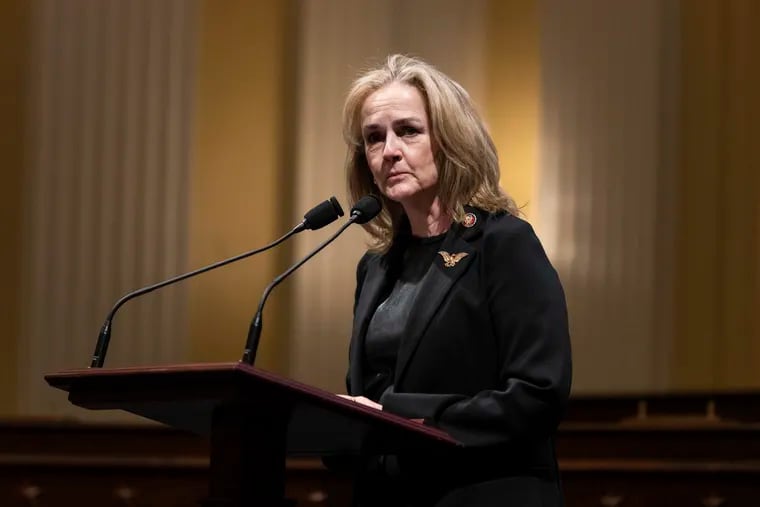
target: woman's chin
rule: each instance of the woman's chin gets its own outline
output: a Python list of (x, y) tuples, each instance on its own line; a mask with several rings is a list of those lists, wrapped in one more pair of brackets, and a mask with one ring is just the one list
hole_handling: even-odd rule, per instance
[(385, 195), (389, 199), (396, 202), (401, 203), (410, 199), (414, 199), (420, 192), (420, 190), (416, 188), (409, 188), (405, 186), (399, 185), (391, 188), (386, 189)]

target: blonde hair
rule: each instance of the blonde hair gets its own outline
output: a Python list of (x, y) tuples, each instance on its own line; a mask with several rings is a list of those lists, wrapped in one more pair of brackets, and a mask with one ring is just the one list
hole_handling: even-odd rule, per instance
[(495, 146), (471, 99), (463, 87), (429, 64), (419, 59), (396, 54), (388, 57), (384, 65), (367, 71), (355, 80), (346, 98), (343, 113), (343, 135), (348, 147), (345, 164), (350, 206), (367, 193), (377, 195), (383, 201), (383, 210), (377, 218), (363, 226), (373, 239), (375, 250), (385, 251), (389, 248), (403, 213), (402, 205), (383, 196), (374, 182), (366, 159), (361, 128), (361, 112), (364, 102), (370, 94), (391, 83), (398, 82), (413, 86), (420, 92), (425, 102), (438, 177), (438, 197), (443, 208), (456, 222), (462, 222), (465, 213), (463, 205), (470, 205), (491, 212), (505, 211), (516, 215), (520, 213), (514, 201), (499, 185), (500, 170)]

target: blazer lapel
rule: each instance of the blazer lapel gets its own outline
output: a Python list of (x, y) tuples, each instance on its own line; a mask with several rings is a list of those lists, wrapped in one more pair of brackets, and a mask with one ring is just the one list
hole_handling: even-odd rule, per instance
[[(468, 243), (481, 234), (481, 225), (486, 216), (482, 211), (466, 206), (465, 211), (474, 218), (468, 225), (455, 224), (444, 239), (441, 250), (449, 254), (468, 254), (457, 259), (450, 259), (447, 265), (443, 255), (438, 254), (420, 284), (418, 294), (412, 306), (406, 332), (399, 350), (397, 358), (394, 383), (398, 384), (426, 328), (451, 288), (467, 269), (476, 254), (476, 250)], [(367, 267), (367, 272), (355, 310), (349, 360), (350, 364), (349, 379), (353, 395), (364, 395), (364, 381), (362, 368), (364, 360), (364, 345), (367, 328), (382, 295), (387, 292), (388, 286), (394, 276), (404, 249), (404, 235), (409, 233), (408, 221), (401, 225), (402, 233), (396, 238), (397, 242), (388, 254), (373, 259)]]
[[(445, 256), (439, 253), (420, 283), (417, 295), (410, 311), (406, 332), (401, 344), (398, 355), (394, 383), (398, 385), (405, 373), (410, 359), (417, 348), (426, 328), (451, 288), (467, 269), (476, 255), (476, 251), (465, 238), (470, 238), (472, 234), (462, 235), (463, 229), (460, 225), (450, 230), (441, 247), (441, 252), (448, 254), (457, 254), (456, 258), (446, 261)], [(466, 233), (476, 232), (464, 229)]]
[(364, 356), (364, 339), (368, 325), (375, 309), (379, 304), (379, 299), (388, 279), (388, 264), (385, 259), (377, 257), (368, 265), (366, 276), (354, 314), (353, 331), (349, 360), (351, 365), (349, 376), (352, 394), (357, 395), (363, 394), (364, 388), (364, 383), (362, 367)]

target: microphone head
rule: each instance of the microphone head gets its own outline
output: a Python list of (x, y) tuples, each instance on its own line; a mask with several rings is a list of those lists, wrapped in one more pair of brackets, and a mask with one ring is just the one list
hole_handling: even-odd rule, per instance
[(319, 229), (331, 223), (345, 214), (338, 200), (334, 196), (329, 199), (317, 205), (305, 214), (303, 223), (306, 229), (315, 230)]
[(379, 198), (373, 195), (366, 195), (357, 201), (351, 210), (351, 218), (354, 223), (363, 224), (368, 222), (378, 215), (382, 209), (382, 204)]

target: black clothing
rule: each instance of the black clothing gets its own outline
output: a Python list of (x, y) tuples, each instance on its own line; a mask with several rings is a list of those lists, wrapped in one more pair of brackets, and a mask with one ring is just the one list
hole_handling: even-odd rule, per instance
[(380, 303), (392, 292), (403, 269), (402, 259), (410, 238), (400, 233), (387, 255), (368, 253), (359, 261), (347, 387), (350, 395), (378, 396), (384, 410), (440, 427), (467, 447), (441, 456), (403, 455), (394, 458), (395, 472), (374, 486), (372, 473), (358, 482), (360, 505), (436, 505), (442, 507), (508, 505), (552, 507), (563, 506), (552, 439), (570, 393), (571, 361), (565, 298), (559, 280), (529, 224), (509, 214), (490, 214), (470, 208), (476, 219), (473, 227), (455, 224), (445, 237), (434, 260), (416, 286), (416, 295), (408, 306), (392, 377), (384, 381), (382, 390), (370, 383), (378, 369), (368, 357), (368, 330)]
[(439, 251), (445, 235), (441, 235), (430, 238), (410, 238), (403, 256), (403, 264), (400, 275), (387, 298), (379, 305), (370, 321), (365, 339), (366, 361), (364, 388), (366, 397), (378, 401), (383, 392), (392, 384), (398, 350), (405, 332), (406, 324), (413, 301), (418, 294), (419, 284)]

